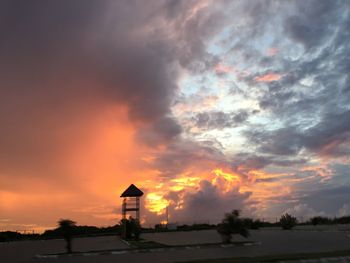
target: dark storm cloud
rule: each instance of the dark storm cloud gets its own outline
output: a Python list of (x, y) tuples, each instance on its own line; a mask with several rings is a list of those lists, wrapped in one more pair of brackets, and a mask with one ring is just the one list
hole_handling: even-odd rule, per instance
[(246, 136), (250, 144), (251, 144), (258, 148), (259, 151), (263, 153), (268, 153), (278, 155), (293, 155), (298, 154), (301, 148), (300, 138), (300, 134), (296, 130), (294, 127), (287, 127), (276, 130), (272, 131), (266, 131), (250, 130), (246, 132)]
[(248, 118), (250, 114), (248, 111), (244, 110), (240, 110), (239, 112), (231, 113), (227, 113), (220, 111), (204, 112), (198, 113), (192, 118), (195, 126), (201, 129), (221, 129), (233, 127), (237, 126), (245, 122)]
[[(186, 67), (207, 55), (201, 39), (211, 35), (220, 21), (217, 13), (207, 12), (207, 9), (201, 10), (201, 16), (196, 15), (186, 20), (186, 16), (197, 3), (196, 1), (152, 2), (146, 5), (137, 1), (92, 1), (88, 3), (84, 1), (36, 2), (29, 3), (14, 1), (4, 1), (1, 9), (4, 14), (1, 24), (4, 41), (1, 44), (1, 52), (7, 60), (5, 71), (3, 75), (8, 85), (3, 85), (3, 89), (9, 94), (8, 86), (22, 92), (30, 87), (30, 93), (45, 92), (56, 92), (57, 87), (51, 87), (50, 77), (57, 75), (65, 76), (70, 69), (80, 77), (101, 81), (101, 83), (96, 92), (119, 102), (125, 101), (130, 108), (131, 117), (137, 119), (156, 119), (169, 113), (169, 106), (176, 89), (177, 72), (175, 66), (177, 62)], [(168, 37), (164, 21), (175, 24), (174, 36)], [(25, 88), (13, 79), (14, 75), (29, 78)], [(177, 41), (182, 43), (182, 47), (177, 47)], [(82, 87), (82, 94), (87, 87)], [(80, 71), (74, 68), (80, 66)], [(8, 73), (13, 73), (7, 79)]]
[(296, 9), (297, 15), (294, 15), (287, 18), (284, 25), (286, 32), (292, 39), (303, 44), (306, 48), (317, 47), (324, 44), (327, 37), (331, 36), (334, 30), (337, 30), (336, 24), (342, 19), (339, 11), (344, 8), (344, 2), (340, 1), (317, 1), (313, 0), (303, 2), (303, 3), (296, 1)]
[(226, 157), (220, 150), (216, 148), (211, 145), (201, 144), (188, 140), (183, 139), (179, 139), (175, 141), (168, 144), (165, 150), (155, 156), (155, 158), (152, 164), (152, 167), (158, 169), (161, 173), (161, 177), (170, 178), (174, 178), (179, 175), (183, 172), (192, 168), (204, 169), (207, 172), (221, 165), (227, 166), (228, 162)]
[(337, 157), (338, 156), (345, 156), (350, 152), (346, 147), (350, 140), (350, 115), (349, 111), (342, 111), (344, 112), (331, 113), (327, 114), (315, 125), (307, 129), (302, 129), (301, 127), (289, 126), (271, 131), (266, 131), (250, 130), (245, 133), (250, 143), (256, 146), (261, 153), (268, 153), (276, 155), (288, 155), (293, 156), (298, 154), (300, 150), (305, 149), (313, 153)]
[(158, 120), (151, 125), (147, 127), (145, 127), (141, 130), (138, 131), (137, 136), (137, 137), (141, 142), (145, 143), (150, 146), (158, 146), (159, 144), (166, 143), (177, 137), (182, 131), (182, 130), (181, 126), (177, 123), (175, 119), (169, 117), (165, 117)]
[(242, 153), (234, 155), (232, 163), (232, 169), (238, 172), (243, 170), (247, 171), (254, 170), (260, 170), (265, 168), (270, 165), (285, 167), (292, 167), (307, 163), (307, 159), (292, 157), (276, 155), (267, 155), (265, 151), (265, 153), (260, 155), (248, 153)]
[[(20, 93), (30, 89), (30, 94), (46, 96), (50, 99), (52, 94), (59, 93), (63, 100), (69, 100), (70, 95), (75, 92), (80, 93), (85, 97), (84, 91), (97, 93), (112, 98), (118, 102), (125, 101), (130, 107), (130, 115), (134, 118), (148, 119), (169, 112), (170, 97), (174, 94), (176, 87), (175, 81), (177, 75), (170, 76), (169, 68), (165, 48), (169, 48), (166, 43), (136, 43), (127, 34), (128, 30), (135, 30), (135, 22), (131, 16), (128, 20), (125, 13), (133, 14), (130, 10), (135, 11), (135, 15), (139, 13), (141, 7), (132, 2), (122, 5), (120, 1), (115, 8), (116, 13), (111, 22), (117, 26), (110, 29), (104, 25), (106, 10), (113, 2), (96, 2), (85, 3), (78, 1), (73, 4), (63, 1), (57, 3), (49, 2), (41, 3), (19, 4), (15, 2), (1, 9), (7, 14), (1, 24), (8, 29), (4, 33), (5, 40), (1, 50), (12, 68), (6, 65), (5, 72), (17, 74), (9, 79), (5, 77), (9, 84), (2, 87), (7, 91), (10, 85)], [(101, 82), (99, 87), (93, 87), (92, 92), (86, 87), (75, 87), (75, 90), (60, 90), (52, 84), (52, 78), (65, 78), (68, 83), (70, 77), (78, 78), (97, 79)], [(17, 77), (26, 79), (25, 83), (17, 83), (12, 78)], [(137, 19), (144, 19), (146, 23), (153, 23), (143, 17)], [(33, 101), (37, 99), (33, 96)], [(111, 32), (102, 32), (107, 30)]]
[(304, 145), (309, 149), (316, 152), (320, 152), (325, 155), (335, 155), (333, 156), (341, 155), (345, 155), (345, 156), (349, 154), (349, 149), (341, 147), (350, 142), (350, 111), (348, 110), (343, 112), (332, 113), (325, 115), (321, 122), (306, 131), (306, 134), (304, 138)]
[[(0, 25), (1, 33), (0, 54), (2, 58), (0, 77), (1, 84), (0, 113), (1, 128), (0, 135), (0, 143), (1, 169), (13, 172), (20, 168), (40, 174), (39, 169), (43, 169), (47, 175), (57, 161), (57, 156), (62, 156), (67, 146), (78, 140), (88, 127), (82, 124), (106, 105), (127, 106), (129, 119), (138, 127), (137, 138), (148, 144), (157, 145), (176, 138), (181, 132), (181, 128), (171, 114), (170, 107), (177, 90), (177, 78), (180, 65), (193, 71), (204, 71), (216, 59), (205, 51), (204, 41), (215, 33), (222, 20), (217, 9), (204, 8), (193, 11), (199, 2), (195, 1), (151, 1), (146, 4), (141, 1), (67, 1), (30, 1), (1, 1), (1, 16)], [(38, 164), (37, 159), (41, 159), (43, 163)]]

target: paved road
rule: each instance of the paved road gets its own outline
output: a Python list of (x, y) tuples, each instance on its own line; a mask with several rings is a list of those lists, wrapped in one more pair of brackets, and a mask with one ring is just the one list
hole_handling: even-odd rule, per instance
[(296, 260), (290, 261), (281, 261), (278, 263), (350, 263), (350, 256), (348, 257), (333, 257), (329, 258), (313, 259)]
[[(60, 239), (53, 240), (24, 241), (4, 243), (0, 243), (0, 263), (15, 262), (26, 262), (30, 261), (33, 256), (37, 254), (46, 254), (61, 253), (65, 252), (65, 241)], [(82, 251), (110, 249), (126, 249), (129, 247), (116, 236), (105, 236), (103, 237), (75, 238), (73, 241), (73, 247), (75, 251)]]
[[(292, 253), (329, 251), (336, 250), (343, 250), (350, 249), (350, 232), (344, 231), (303, 231), (297, 230), (287, 231), (283, 231), (279, 229), (273, 229), (269, 230), (263, 230), (251, 231), (252, 235), (248, 240), (257, 241), (262, 242), (261, 246), (254, 247), (252, 253), (257, 256), (263, 254)], [(159, 233), (144, 235), (145, 238), (169, 245), (190, 244), (220, 242), (220, 238), (215, 231), (211, 230), (206, 231), (186, 232), (163, 233)], [(240, 237), (233, 238), (238, 241), (246, 240), (244, 238)]]
[[(222, 258), (244, 256), (255, 256), (280, 254), (322, 252), (340, 250), (350, 250), (350, 233), (345, 231), (305, 231), (259, 230), (252, 232), (251, 240), (262, 241), (260, 246), (218, 248), (192, 249), (146, 253), (128, 253), (116, 255), (80, 256), (68, 256), (51, 259), (41, 259), (33, 258), (33, 255), (43, 253), (53, 253), (62, 252), (64, 248), (64, 240), (59, 240), (20, 242), (15, 242), (8, 244), (0, 244), (1, 263), (31, 263), (52, 262), (56, 263), (67, 262), (77, 262), (81, 263), (96, 262), (126, 262), (130, 263), (137, 262), (168, 262), (218, 258)], [(145, 234), (143, 237), (151, 240), (160, 241), (166, 244), (182, 244), (205, 243), (215, 242), (219, 240), (217, 233), (212, 230), (207, 231), (179, 232), (167, 233)], [(81, 251), (87, 251), (93, 249), (125, 248), (126, 245), (115, 237), (101, 237), (97, 238), (88, 238), (76, 240), (73, 249)]]

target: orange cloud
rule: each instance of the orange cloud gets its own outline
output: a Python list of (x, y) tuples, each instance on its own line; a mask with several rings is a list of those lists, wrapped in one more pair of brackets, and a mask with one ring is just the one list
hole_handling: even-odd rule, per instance
[(327, 164), (320, 164), (318, 165), (314, 165), (306, 166), (301, 168), (300, 171), (305, 172), (310, 172), (314, 177), (318, 176), (322, 178), (322, 181), (326, 181), (331, 179), (333, 175), (333, 171), (329, 168)]
[(260, 76), (255, 77), (254, 80), (258, 82), (271, 82), (280, 80), (283, 76), (283, 75), (275, 73), (267, 73), (267, 74)]
[[(196, 167), (188, 167), (185, 172), (172, 179), (163, 180), (162, 182), (150, 181), (146, 184), (142, 183), (148, 191), (144, 200), (146, 209), (155, 215), (151, 220), (148, 213), (144, 213), (142, 221), (148, 223), (158, 223), (165, 219), (166, 207), (169, 207), (170, 212), (170, 220), (174, 218), (181, 221), (189, 206), (188, 202), (192, 200), (189, 196), (206, 196), (204, 191), (201, 187), (203, 183), (208, 184), (219, 193), (219, 197), (222, 202), (226, 202), (229, 197), (234, 193), (239, 196), (235, 198), (241, 198), (246, 205), (242, 205), (245, 212), (252, 208), (257, 209), (257, 213), (261, 212), (263, 217), (267, 215), (262, 213), (272, 206), (288, 200), (295, 203), (296, 199), (293, 196), (293, 192), (295, 181), (289, 174), (273, 173), (268, 173), (262, 170), (247, 170), (244, 176), (234, 172), (230, 168), (218, 165), (216, 168), (204, 165), (199, 165)], [(243, 208), (241, 207), (236, 207), (237, 203), (232, 203), (233, 208)]]
[(146, 208), (151, 212), (156, 213), (159, 215), (164, 213), (164, 211), (169, 204), (169, 201), (165, 199), (163, 195), (159, 193), (155, 192), (151, 192), (146, 195)]
[(222, 63), (218, 63), (214, 68), (215, 73), (219, 74), (223, 74), (232, 73), (239, 79), (243, 79), (250, 75), (251, 73), (249, 70), (243, 69), (238, 68), (238, 67), (226, 65)]
[[(184, 202), (185, 195), (197, 193), (200, 189), (201, 182), (205, 180), (211, 184), (214, 187), (223, 195), (233, 190), (239, 191), (241, 180), (239, 175), (232, 172), (225, 168), (214, 168), (214, 163), (207, 165), (208, 164), (188, 167), (186, 171), (173, 178), (159, 182), (159, 178), (153, 178), (156, 180), (149, 180), (146, 182), (139, 182), (139, 184), (144, 186), (148, 191), (144, 200), (146, 209), (151, 212), (159, 216), (165, 215), (166, 207), (170, 205), (174, 210), (179, 211), (176, 213), (181, 213), (183, 208), (186, 204)], [(177, 199), (176, 201), (169, 199), (168, 194), (171, 192), (176, 193)]]
[(228, 192), (234, 188), (240, 187), (241, 183), (241, 179), (240, 176), (231, 172), (225, 172), (221, 169), (215, 169), (211, 172), (216, 176), (211, 180), (212, 184), (217, 186), (224, 192)]
[(234, 67), (230, 66), (220, 63), (218, 63), (215, 67), (214, 69), (217, 74), (222, 74), (235, 72), (237, 70)]

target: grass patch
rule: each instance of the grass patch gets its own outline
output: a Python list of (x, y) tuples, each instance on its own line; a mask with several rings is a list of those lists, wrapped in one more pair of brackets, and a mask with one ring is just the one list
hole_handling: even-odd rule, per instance
[(329, 257), (333, 257), (350, 256), (350, 250), (344, 250), (340, 251), (323, 252), (315, 253), (308, 253), (288, 254), (284, 254), (267, 256), (247, 257), (239, 257), (219, 259), (204, 260), (192, 261), (188, 261), (186, 262), (199, 263), (259, 263), (270, 263), (289, 260), (313, 259), (325, 258)]

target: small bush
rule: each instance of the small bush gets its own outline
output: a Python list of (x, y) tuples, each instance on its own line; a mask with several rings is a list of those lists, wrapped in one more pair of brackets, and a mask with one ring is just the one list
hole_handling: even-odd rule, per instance
[(124, 219), (121, 221), (122, 229), (122, 238), (127, 239), (139, 239), (141, 232), (141, 227), (138, 221), (139, 220), (133, 219), (135, 218), (130, 217), (128, 221), (128, 219)]
[(20, 240), (22, 236), (21, 234), (16, 232), (10, 231), (6, 231), (4, 232), (0, 232), (0, 242), (5, 242), (17, 240)]
[(297, 221), (296, 217), (294, 217), (290, 215), (287, 213), (283, 215), (282, 215), (280, 219), (280, 223), (283, 229), (285, 230), (289, 230), (293, 228), (297, 223)]
[(243, 221), (244, 225), (249, 229), (252, 229), (256, 230), (263, 226), (263, 221), (262, 223), (259, 219), (255, 220), (250, 218), (244, 218)]
[(317, 216), (315, 217), (314, 217), (310, 219), (310, 223), (315, 226), (318, 225), (322, 225), (320, 224), (325, 225), (332, 224), (332, 219), (330, 219), (326, 217)]
[(138, 221), (139, 220), (136, 220), (132, 218), (130, 219), (131, 231), (131, 232), (134, 237), (134, 238), (138, 240), (140, 236), (141, 232), (141, 227)]
[(350, 224), (350, 216), (345, 216), (338, 218), (334, 221), (336, 221), (336, 223), (341, 224)]

